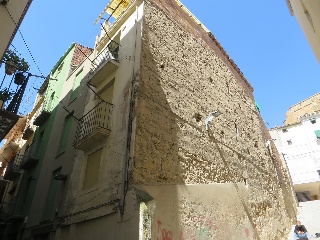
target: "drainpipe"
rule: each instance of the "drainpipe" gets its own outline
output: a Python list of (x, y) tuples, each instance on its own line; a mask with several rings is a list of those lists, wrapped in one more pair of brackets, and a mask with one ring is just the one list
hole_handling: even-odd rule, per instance
[(131, 143), (133, 130), (133, 125), (134, 113), (136, 102), (136, 98), (138, 83), (138, 75), (135, 71), (135, 61), (137, 44), (138, 28), (139, 24), (138, 23), (138, 6), (136, 6), (136, 12), (135, 29), (136, 27), (135, 36), (135, 40), (133, 52), (131, 60), (133, 58), (132, 67), (132, 80), (131, 85), (129, 91), (129, 97), (128, 102), (129, 102), (127, 111), (128, 113), (128, 117), (126, 123), (127, 128), (126, 135), (125, 139), (126, 139), (125, 153), (123, 161), (122, 174), (121, 193), (119, 207), (120, 211), (121, 219), (123, 219), (125, 206), (125, 198), (128, 190), (129, 172), (128, 173), (129, 167), (131, 147)]

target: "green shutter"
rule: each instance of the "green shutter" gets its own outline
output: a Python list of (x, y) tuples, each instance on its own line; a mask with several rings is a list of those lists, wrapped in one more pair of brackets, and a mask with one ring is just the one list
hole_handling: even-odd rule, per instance
[(76, 76), (73, 87), (73, 92), (72, 90), (70, 101), (72, 101), (77, 97), (79, 90), (80, 84), (82, 77), (82, 69)]
[(257, 102), (255, 102), (255, 106), (258, 111), (260, 112), (260, 107)]
[(53, 171), (51, 178), (50, 184), (48, 190), (45, 204), (45, 208), (43, 210), (42, 217), (42, 221), (46, 221), (51, 220), (54, 216), (55, 207), (56, 201), (56, 195), (58, 188), (59, 181), (54, 179), (54, 176), (61, 173), (61, 169), (56, 169), (58, 170)]
[(316, 135), (317, 138), (320, 139), (320, 130), (315, 130), (317, 131), (314, 131)]
[(71, 129), (72, 123), (72, 117), (73, 116), (69, 115), (65, 118), (64, 127), (62, 129), (62, 134), (60, 140), (60, 142), (58, 150), (58, 154), (59, 154), (65, 151), (68, 143), (69, 141), (69, 134)]

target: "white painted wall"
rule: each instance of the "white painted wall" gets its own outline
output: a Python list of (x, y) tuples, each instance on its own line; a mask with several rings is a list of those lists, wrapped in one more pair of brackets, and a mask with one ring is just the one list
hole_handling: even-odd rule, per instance
[[(279, 152), (284, 158), (289, 169), (292, 179), (294, 185), (315, 182), (319, 182), (320, 178), (317, 170), (320, 170), (320, 142), (318, 143), (315, 133), (315, 130), (320, 130), (320, 116), (315, 116), (315, 115), (304, 119), (300, 122), (296, 124), (274, 128), (269, 131), (273, 139), (277, 139), (274, 142)], [(312, 118), (316, 118), (316, 123), (312, 124), (310, 120)], [(292, 144), (291, 145), (287, 142), (291, 140)]]
[(320, 62), (320, 1), (316, 0), (287, 0), (291, 13), (296, 17), (302, 29), (308, 40), (310, 45), (314, 52), (319, 62)]
[[(108, 36), (113, 38), (120, 33), (119, 65), (117, 69), (109, 75), (104, 76), (100, 84), (93, 88), (99, 95), (107, 87), (110, 82), (114, 80), (114, 86), (112, 102), (114, 106), (112, 116), (111, 131), (108, 137), (100, 142), (94, 142), (91, 148), (84, 152), (78, 150), (75, 157), (76, 159), (72, 175), (68, 198), (65, 208), (71, 213), (77, 212), (100, 205), (111, 199), (118, 199), (120, 191), (119, 187), (122, 179), (122, 170), (125, 150), (126, 148), (126, 131), (128, 111), (128, 99), (130, 95), (129, 89), (131, 86), (131, 82), (139, 71), (140, 56), (141, 33), (143, 13), (143, 2), (138, 2), (128, 12), (117, 20), (109, 29)], [(97, 185), (87, 189), (82, 189), (86, 167), (87, 156), (102, 148), (102, 154)], [(86, 213), (85, 217), (78, 215), (70, 219), (70, 223), (75, 223), (83, 221), (84, 217), (87, 220), (107, 215), (113, 211), (111, 207), (104, 209), (100, 209)], [(87, 96), (84, 114), (88, 112), (94, 107), (97, 102), (97, 98), (93, 92), (89, 91)], [(96, 47), (90, 58), (91, 62), (97, 54), (109, 44), (109, 39), (106, 35), (104, 39), (98, 38), (102, 41)], [(83, 84), (88, 81), (91, 77), (85, 77)], [(103, 29), (100, 35), (103, 35)]]

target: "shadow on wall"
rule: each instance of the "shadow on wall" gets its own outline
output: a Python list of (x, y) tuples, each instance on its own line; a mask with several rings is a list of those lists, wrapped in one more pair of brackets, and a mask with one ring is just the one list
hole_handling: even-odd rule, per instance
[[(145, 199), (148, 207), (148, 200), (153, 199), (150, 204), (151, 213), (152, 239), (180, 239), (182, 235), (187, 239), (197, 238), (202, 239), (225, 237), (242, 239), (256, 237), (261, 239), (285, 233), (284, 224), (287, 219), (283, 220), (284, 213), (279, 199), (277, 181), (273, 174), (274, 169), (265, 148), (265, 143), (256, 118), (253, 103), (247, 103), (246, 95), (227, 65), (216, 56), (212, 57), (199, 42), (178, 26), (163, 12), (149, 1), (146, 1), (141, 58), (141, 73), (137, 95), (137, 115), (134, 155), (132, 166), (131, 183), (151, 195)], [(200, 123), (192, 122), (193, 111), (205, 112), (213, 106), (225, 109), (231, 113), (222, 121), (216, 122), (214, 136), (209, 138)], [(228, 191), (222, 188), (212, 195), (207, 191), (200, 193), (191, 187), (192, 184), (202, 187), (209, 184), (212, 189), (218, 185), (229, 186)], [(244, 140), (241, 144), (232, 135), (234, 130), (227, 125), (236, 121), (243, 130)], [(225, 209), (219, 200), (220, 195), (236, 199), (233, 208)], [(238, 96), (225, 92), (225, 78), (232, 78), (234, 90), (238, 90)], [(230, 184), (233, 192), (241, 191), (244, 189), (246, 200), (230, 194)], [(211, 228), (210, 232), (201, 228), (201, 220), (194, 216), (201, 216)], [(216, 73), (210, 83), (205, 81), (207, 72)], [(207, 221), (212, 212), (212, 222), (220, 220), (219, 227)], [(250, 179), (250, 191), (246, 189), (246, 179)], [(237, 105), (236, 97), (246, 98)], [(239, 115), (244, 110), (251, 118), (251, 123), (246, 114)], [(240, 107), (246, 108), (242, 111), (236, 111)], [(257, 136), (259, 144), (253, 142)], [(213, 62), (214, 67), (208, 63)], [(240, 211), (234, 206), (239, 206)]]
[[(183, 170), (180, 165), (179, 156), (178, 138), (180, 129), (177, 122), (177, 117), (171, 109), (167, 94), (164, 88), (162, 79), (167, 78), (166, 67), (163, 63), (157, 61), (159, 56), (153, 42), (149, 40), (150, 26), (144, 22), (143, 31), (141, 52), (140, 79), (138, 88), (136, 93), (137, 99), (135, 144), (134, 149), (134, 160), (132, 166), (131, 184), (145, 192), (145, 195), (140, 193), (142, 200), (146, 202), (146, 208), (140, 210), (140, 222), (143, 218), (143, 229), (139, 234), (146, 239), (179, 239), (180, 223), (178, 189), (177, 184), (184, 184), (185, 180)], [(157, 186), (170, 185), (166, 190)]]

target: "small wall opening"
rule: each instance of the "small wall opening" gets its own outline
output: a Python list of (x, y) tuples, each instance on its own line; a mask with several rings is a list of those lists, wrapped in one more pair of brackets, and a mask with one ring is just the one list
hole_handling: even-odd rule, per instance
[(152, 218), (154, 210), (154, 206), (155, 206), (153, 199), (152, 201), (148, 201), (147, 203), (143, 202), (140, 203), (140, 210), (139, 229), (139, 240), (151, 240), (152, 238)]

